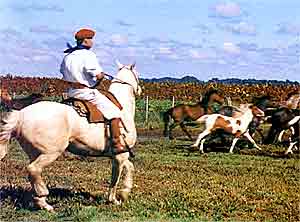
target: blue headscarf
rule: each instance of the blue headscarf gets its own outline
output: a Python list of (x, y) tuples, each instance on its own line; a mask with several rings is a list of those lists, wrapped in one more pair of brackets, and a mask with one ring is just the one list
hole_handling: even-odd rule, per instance
[(65, 51), (64, 49), (64, 53), (72, 53), (74, 51), (78, 50), (85, 49), (89, 50), (91, 48), (86, 46), (85, 46), (81, 44), (77, 45), (73, 47), (70, 43), (67, 43), (67, 47), (68, 47)]

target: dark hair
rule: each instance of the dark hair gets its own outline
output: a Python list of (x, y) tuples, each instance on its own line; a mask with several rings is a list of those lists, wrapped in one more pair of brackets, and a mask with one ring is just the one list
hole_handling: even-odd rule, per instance
[(84, 40), (85, 39), (78, 39), (76, 42), (77, 46), (83, 45), (82, 44)]

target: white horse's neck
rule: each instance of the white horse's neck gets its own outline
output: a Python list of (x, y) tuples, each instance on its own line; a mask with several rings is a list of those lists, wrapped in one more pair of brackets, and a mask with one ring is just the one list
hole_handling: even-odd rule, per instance
[(253, 118), (253, 114), (251, 109), (247, 109), (238, 119), (242, 120), (241, 121), (241, 125), (242, 129), (244, 127), (248, 127), (248, 126), (252, 120)]
[(135, 144), (137, 135), (136, 130), (134, 119), (135, 115), (135, 96), (133, 92), (133, 90), (131, 86), (127, 84), (116, 83), (112, 83), (110, 87), (109, 86), (109, 91), (115, 96), (122, 106), (123, 107), (122, 112), (122, 120), (124, 124), (127, 131), (128, 132), (124, 131), (122, 132), (126, 134), (126, 140), (129, 146), (130, 146), (130, 144), (134, 145)]

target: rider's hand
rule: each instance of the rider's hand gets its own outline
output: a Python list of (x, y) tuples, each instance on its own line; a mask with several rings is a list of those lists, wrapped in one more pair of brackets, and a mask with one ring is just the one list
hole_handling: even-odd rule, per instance
[(102, 72), (96, 75), (97, 80), (101, 81), (104, 77), (104, 74), (106, 73)]
[(110, 80), (113, 80), (114, 78), (114, 77), (110, 75), (105, 73), (106, 78)]

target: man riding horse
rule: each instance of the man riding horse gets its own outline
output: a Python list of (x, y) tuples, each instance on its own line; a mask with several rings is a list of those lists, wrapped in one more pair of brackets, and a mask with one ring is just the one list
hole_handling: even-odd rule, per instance
[(64, 51), (66, 53), (61, 64), (60, 71), (63, 75), (64, 80), (70, 83), (70, 87), (68, 90), (68, 96), (90, 102), (96, 106), (103, 114), (105, 118), (111, 121), (112, 146), (113, 146), (115, 155), (125, 151), (125, 147), (121, 144), (120, 137), (120, 130), (119, 126), (121, 121), (121, 112), (119, 108), (104, 95), (100, 93), (97, 89), (93, 89), (93, 86), (104, 78), (105, 74), (97, 59), (96, 54), (90, 50), (93, 45), (93, 38), (95, 35), (95, 31), (88, 29), (81, 29), (75, 33), (75, 38), (77, 45), (74, 47), (70, 47)]

